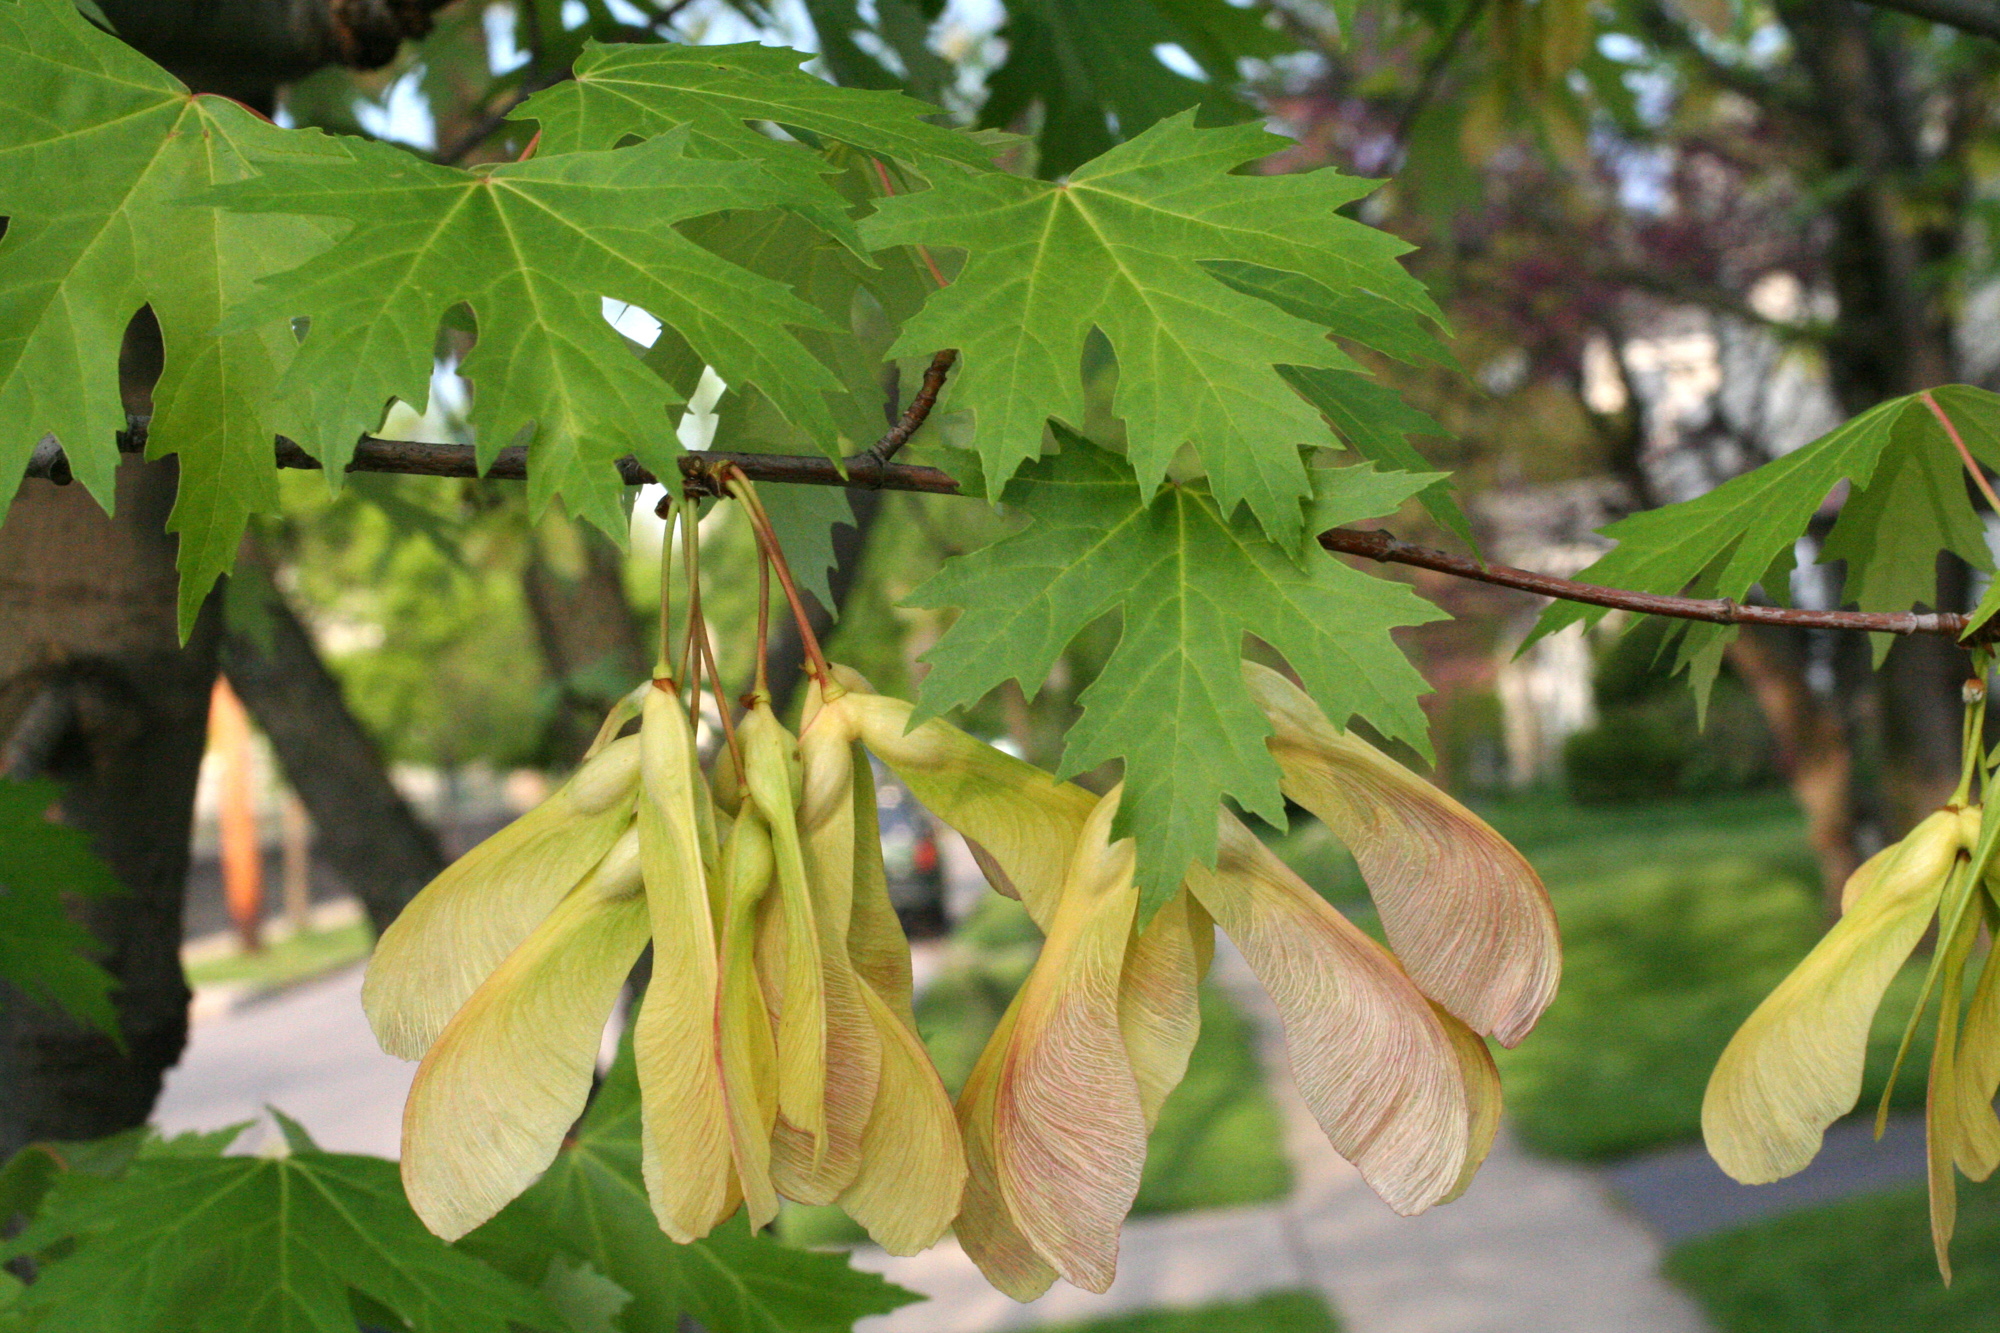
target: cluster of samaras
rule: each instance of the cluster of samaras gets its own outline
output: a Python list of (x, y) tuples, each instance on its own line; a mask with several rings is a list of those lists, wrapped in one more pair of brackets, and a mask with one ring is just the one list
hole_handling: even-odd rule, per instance
[[(911, 709), (836, 667), (814, 682), (797, 738), (759, 701), (705, 775), (680, 689), (662, 678), (621, 709), (581, 769), (545, 803), (468, 854), (426, 889), (381, 940), (367, 978), (367, 1012), (386, 1050), (422, 1061), (407, 1107), (402, 1170), (412, 1205), (437, 1234), (456, 1238), (492, 1215), (547, 1167), (588, 1096), (602, 1031), (631, 968), (650, 941), (654, 960), (632, 1035), (642, 1096), (645, 1182), (661, 1228), (680, 1242), (703, 1236), (741, 1207), (762, 1227), (785, 1199), (841, 1206), (891, 1253), (914, 1253), (952, 1229), (995, 1286), (1021, 1300), (1040, 1294), (1057, 1276), (1101, 1292), (1113, 1278), (1120, 1227), (1138, 1188), (1150, 1125), (1185, 1071), (1198, 1028), (1197, 989), (1222, 928), (1281, 1011), (1296, 1082), (1331, 1142), (1397, 1212), (1415, 1213), (1464, 1189), (1496, 1132), (1500, 1086), (1483, 1037), (1517, 1042), (1553, 995), (1559, 967), (1554, 918), (1537, 876), (1505, 841), (1451, 798), (1333, 724), (1281, 675), (1246, 663), (1288, 797), (1316, 813), (1357, 855), (1394, 953), (1352, 926), (1225, 810), (1216, 868), (1192, 867), (1180, 889), (1142, 920), (1132, 840), (1111, 836), (1120, 791), (1097, 797), (935, 720), (910, 728)], [(909, 952), (886, 893), (869, 750), (938, 817), (967, 838), (996, 889), (1022, 901), (1047, 939), (954, 1106), (915, 1031)], [(637, 710), (638, 736), (612, 739)]]
[(1802, 1170), (1817, 1154), (1827, 1127), (1854, 1108), (1862, 1090), (1871, 1026), (1890, 984), (1935, 924), (1935, 950), (1918, 1004), (1910, 1014), (1877, 1118), (1877, 1137), (1883, 1132), (1894, 1083), (1934, 993), (1938, 1014), (1926, 1096), (1926, 1140), (1932, 1238), (1941, 1274), (1950, 1282), (1949, 1246), (1956, 1224), (1956, 1172), (1983, 1182), (2000, 1166), (2000, 1120), (1993, 1105), (2000, 1086), (2000, 949), (1989, 949), (1969, 999), (1963, 992), (1982, 925), (1991, 936), (2000, 925), (2000, 881), (1982, 834), (1982, 807), (1967, 802), (1969, 779), (1981, 757), (1978, 726), (1967, 727), (1967, 778), (1954, 800), (1860, 866), (1842, 888), (1840, 920), (1743, 1024), (1721, 1056), (1709, 1082), (1701, 1118), (1711, 1156), (1733, 1177), (1747, 1184), (1769, 1183)]

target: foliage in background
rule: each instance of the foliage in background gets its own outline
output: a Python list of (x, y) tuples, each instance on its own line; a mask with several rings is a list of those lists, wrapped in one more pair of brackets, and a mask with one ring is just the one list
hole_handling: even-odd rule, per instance
[(1676, 686), (1662, 654), (1671, 635), (1665, 622), (1647, 619), (1601, 648), (1592, 681), (1599, 719), (1594, 726), (1569, 736), (1563, 745), (1564, 776), (1573, 798), (1583, 805), (1659, 799), (1685, 795), (1713, 795), (1769, 784), (1777, 780), (1774, 745), (1761, 713), (1733, 672), (1725, 670), (1718, 678), (1709, 699), (1707, 725), (1702, 725), (1695, 702)]
[(1321, 1296), (1311, 1292), (1277, 1292), (1247, 1301), (1149, 1311), (1079, 1323), (1043, 1325), (1039, 1333), (1338, 1333), (1339, 1324)]
[(502, 768), (535, 759), (553, 703), (534, 667), (536, 647), (518, 586), (524, 541), (518, 509), (485, 511), (470, 505), (461, 484), (417, 478), (352, 478), (340, 498), (329, 500), (316, 480), (287, 478), (287, 494), (298, 505), (295, 592), (315, 622), (329, 663), (351, 708), (393, 761), (450, 767), (480, 761)]

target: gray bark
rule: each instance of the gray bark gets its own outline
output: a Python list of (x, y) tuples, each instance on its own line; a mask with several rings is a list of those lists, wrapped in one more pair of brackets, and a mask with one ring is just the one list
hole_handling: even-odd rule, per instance
[(102, 962), (120, 983), (113, 997), (125, 1048), (52, 1008), (10, 993), (0, 1011), (0, 1155), (36, 1139), (94, 1137), (142, 1123), (185, 1043), (189, 994), (178, 960), (193, 801), (215, 671), (219, 620), (212, 599), (184, 649), (177, 640), (174, 540), (163, 531), (178, 477), (171, 461), (147, 465), (134, 457), (118, 469), (116, 518), (107, 516), (81, 488), (26, 481), (0, 529), (0, 736), (11, 736), (56, 693), (66, 699), (66, 724), (38, 740), (35, 768), (66, 785), (59, 814), (82, 831), (128, 892), (123, 897), (75, 902), (71, 910), (103, 945)]
[(222, 638), (222, 668), (272, 747), (286, 777), (313, 819), (317, 851), (360, 899), (378, 935), (413, 896), (447, 864), (434, 832), (420, 820), (389, 780), (378, 746), (346, 706), (339, 685), (320, 658), (305, 627), (269, 580), (269, 565), (260, 551), (246, 541), (235, 576), (257, 579), (265, 605), (268, 640), (263, 642), (242, 627), (230, 626)]

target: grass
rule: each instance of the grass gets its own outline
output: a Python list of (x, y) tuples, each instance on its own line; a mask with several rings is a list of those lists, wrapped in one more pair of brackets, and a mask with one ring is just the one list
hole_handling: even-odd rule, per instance
[(1338, 1323), (1322, 1299), (1315, 1293), (1293, 1291), (1268, 1294), (1249, 1301), (1224, 1303), (1192, 1308), (1153, 1310), (1080, 1323), (1041, 1326), (1035, 1333), (1337, 1333)]
[(276, 987), (318, 975), (366, 957), (372, 942), (372, 934), (366, 921), (357, 921), (327, 930), (301, 932), (257, 951), (210, 960), (188, 968), (189, 985), (245, 984), (257, 988)]
[[(1820, 937), (1823, 925), (1815, 888), (1756, 862), (1733, 859), (1632, 871), (1559, 888), (1555, 895), (1564, 935), (1566, 967), (1562, 990), (1528, 1041), (1514, 1051), (1497, 1052), (1517, 1128), (1528, 1144), (1548, 1154), (1585, 1159), (1605, 1158), (1699, 1136), (1699, 1106), (1712, 1065), (1742, 1021)], [(1922, 969), (1913, 965), (1894, 981), (1876, 1017), (1860, 1106), (1871, 1110), (1882, 1091), (1904, 1025), (1921, 987)], [(1922, 1024), (1898, 1090), (1897, 1105), (1921, 1105), (1932, 1025)]]
[(1704, 1303), (1719, 1333), (1987, 1333), (2000, 1324), (2000, 1180), (1983, 1185), (1961, 1184), (1953, 1285), (1947, 1289), (1940, 1281), (1931, 1248), (1923, 1188), (1849, 1200), (1685, 1244), (1670, 1255), (1666, 1271)]
[[(1545, 795), (1484, 804), (1480, 811), (1532, 861), (1549, 887), (1562, 929), (1566, 965), (1560, 994), (1526, 1042), (1515, 1051), (1497, 1051), (1513, 1124), (1529, 1146), (1552, 1155), (1591, 1161), (1698, 1138), (1700, 1101), (1714, 1061), (1742, 1021), (1818, 939), (1824, 927), (1814, 868), (1797, 810), (1784, 792), (1762, 792), (1626, 807), (1580, 807)], [(1351, 862), (1321, 827), (1302, 823), (1276, 845), (1297, 868), (1367, 929), (1375, 926)], [(1877, 1019), (1862, 1107), (1879, 1096), (1923, 972), (1912, 966), (1893, 985)], [(1899, 1105), (1920, 1105), (1930, 1039), (1928, 1023), (1921, 1028), (1899, 1090)]]
[[(1292, 1183), (1279, 1114), (1265, 1088), (1249, 1023), (1221, 993), (1205, 986), (1202, 995), (1202, 1028), (1183, 1082), (1163, 1103), (1132, 1214), (1140, 1216), (1271, 1201), (1288, 1195)], [(957, 933), (968, 959), (933, 981), (916, 1005), (919, 1028), (948, 1089), (957, 1093), (1013, 995), (1033, 964), (1037, 935), (1019, 905), (995, 897)], [(865, 1237), (838, 1209), (788, 1207), (778, 1226), (784, 1240), (796, 1244), (852, 1243)]]

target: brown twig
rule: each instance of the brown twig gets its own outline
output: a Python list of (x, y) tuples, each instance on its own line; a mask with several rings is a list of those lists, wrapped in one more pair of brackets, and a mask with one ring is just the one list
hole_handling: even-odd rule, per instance
[(1702, 599), (1616, 589), (1475, 560), (1405, 542), (1386, 532), (1336, 528), (1318, 534), (1317, 541), (1327, 550), (1382, 562), (1403, 564), (1558, 599), (1680, 619), (1723, 624), (1758, 624), (1885, 633), (1903, 636), (1924, 633), (1960, 636), (1969, 624), (1968, 616), (1951, 613), (1873, 613), (1772, 607), (1739, 603), (1729, 599)]
[(704, 622), (701, 627), (699, 642), (700, 654), (706, 668), (713, 696), (717, 704), (721, 727), (724, 733), (725, 745), (733, 760), (736, 773), (740, 775), (744, 772), (744, 763), (734, 724), (733, 713), (725, 694), (712, 645)]
[[(1896, 634), (1963, 635), (1970, 617), (1953, 613), (1876, 613), (1812, 610), (1744, 605), (1725, 599), (1702, 599), (1631, 592), (1490, 564), (1403, 542), (1386, 532), (1338, 528), (1319, 534), (1319, 543), (1329, 551), (1414, 566), (1564, 600), (1709, 623), (1762, 624)], [(864, 462), (866, 455), (841, 463), (819, 456), (695, 452), (678, 458), (685, 493), (725, 498), (733, 474), (758, 482), (848, 487), (936, 494), (959, 494), (958, 482), (941, 469), (908, 464)], [(348, 471), (522, 481), (526, 475), (527, 451), (521, 447), (502, 449), (491, 469), (478, 473), (472, 446), (363, 438)], [(27, 474), (53, 480), (69, 467), (60, 449), (37, 449)], [(320, 464), (295, 443), (279, 436), (276, 460), (279, 467), (318, 469)], [(623, 482), (636, 487), (658, 479), (629, 456), (616, 463)], [(144, 450), (144, 426), (120, 435), (120, 448), (131, 453)], [(2000, 642), (2000, 621), (1995, 621), (1992, 637)], [(1986, 630), (1973, 641), (1987, 642)]]
[(898, 420), (873, 446), (848, 462), (850, 473), (867, 470), (870, 463), (877, 470), (892, 459), (924, 423), (933, 409), (947, 377), (959, 354), (956, 349), (944, 349), (935, 354), (923, 377), (920, 388)]
[[(878, 471), (861, 455), (844, 463), (821, 456), (696, 452), (682, 455), (678, 461), (685, 491), (692, 495), (727, 498), (722, 473), (733, 467), (754, 481), (950, 494), (957, 491), (957, 483), (941, 469), (907, 465), (883, 465)], [(363, 436), (345, 468), (346, 472), (520, 481), (526, 478), (528, 456), (526, 446), (503, 447), (488, 470), (480, 472), (472, 445), (401, 440)], [(32, 452), (24, 475), (62, 485), (71, 482), (71, 469), (64, 450), (47, 437)], [(281, 469), (319, 470), (323, 465), (294, 440), (276, 436), (273, 462)], [(661, 480), (628, 455), (615, 463), (624, 486), (644, 486)], [(147, 420), (135, 417), (127, 430), (116, 436), (122, 453), (144, 453), (147, 441)], [(857, 479), (843, 470), (859, 463), (863, 475)]]

